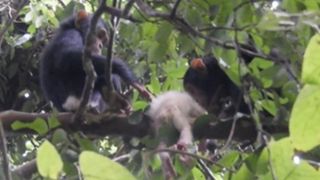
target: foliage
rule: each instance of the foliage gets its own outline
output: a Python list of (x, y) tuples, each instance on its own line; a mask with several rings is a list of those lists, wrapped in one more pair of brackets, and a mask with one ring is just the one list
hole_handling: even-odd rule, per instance
[[(213, 54), (219, 59), (222, 68), (234, 82), (244, 90), (246, 99), (252, 106), (252, 114), (259, 130), (264, 124), (278, 128), (289, 127), (289, 133), (261, 134), (261, 138), (247, 146), (247, 142), (231, 142), (226, 146), (222, 140), (211, 140), (216, 143), (214, 150), (199, 150), (198, 155), (211, 160), (205, 164), (216, 179), (320, 179), (319, 164), (319, 127), (320, 87), (319, 34), (320, 0), (305, 0), (260, 1), (238, 0), (229, 1), (217, 0), (189, 0), (180, 2), (175, 15), (187, 23), (171, 18), (164, 18), (145, 13), (135, 4), (130, 13), (136, 21), (121, 19), (116, 35), (113, 54), (126, 60), (140, 79), (155, 94), (170, 90), (182, 90), (182, 78), (188, 66), (188, 61), (195, 57)], [(59, 125), (53, 116), (51, 124), (47, 124), (41, 119), (37, 119), (32, 123), (15, 122), (13, 129), (28, 128), (36, 131), (38, 135), (23, 135), (7, 138), (10, 162), (15, 167), (29, 160), (36, 158), (38, 172), (32, 175), (33, 179), (45, 178), (56, 179), (63, 176), (67, 179), (77, 179), (80, 171), (85, 179), (135, 179), (163, 179), (159, 159), (149, 148), (137, 149), (141, 143), (154, 144), (151, 139), (141, 139), (114, 136), (102, 137), (94, 137), (80, 133), (71, 133), (63, 129), (53, 129)], [(61, 1), (43, 0), (30, 0), (0, 40), (0, 111), (11, 109), (27, 112), (55, 112), (45, 101), (39, 86), (38, 69), (39, 55), (60, 21), (78, 9), (85, 8), (92, 13), (98, 6), (98, 2), (91, 0), (85, 2), (76, 0)], [(205, 179), (208, 174), (199, 166), (188, 167), (180, 161), (179, 155), (174, 155), (174, 166), (181, 179)], [(12, 17), (20, 1), (14, 0), (0, 2), (0, 33), (7, 25), (8, 19)], [(146, 1), (151, 8), (159, 13), (171, 13), (176, 0), (166, 1)], [(258, 54), (250, 63), (246, 63), (238, 50), (240, 44), (248, 44), (254, 46)], [(146, 108), (147, 104), (135, 91), (131, 100), (135, 110)], [(121, 1), (122, 10), (128, 1)], [(110, 15), (106, 14), (104, 18), (109, 23)], [(116, 163), (109, 159), (118, 160), (121, 164)], [(110, 6), (112, 1), (107, 1)]]

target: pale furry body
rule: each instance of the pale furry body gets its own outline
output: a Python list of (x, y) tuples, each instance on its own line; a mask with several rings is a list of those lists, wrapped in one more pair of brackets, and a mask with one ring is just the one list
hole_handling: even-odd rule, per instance
[(145, 113), (153, 120), (152, 123), (156, 130), (160, 128), (163, 123), (172, 123), (176, 129), (180, 132), (180, 137), (178, 143), (187, 144), (192, 144), (192, 125), (195, 120), (200, 116), (206, 113), (206, 110), (199, 105), (187, 92), (172, 91), (168, 91), (156, 97), (150, 104), (150, 109)]
[[(180, 132), (180, 136), (176, 144), (184, 149), (189, 145), (192, 144), (193, 139), (192, 130), (192, 125), (197, 118), (202, 115), (206, 113), (206, 110), (199, 105), (187, 92), (170, 91), (162, 94), (153, 99), (148, 110), (147, 109), (146, 115), (150, 117), (152, 121), (151, 123), (154, 130), (157, 136), (159, 135), (159, 130), (163, 125), (168, 124), (173, 126)], [(162, 168), (165, 175), (166, 179), (169, 179), (176, 176), (175, 170), (174, 170), (170, 156), (169, 152), (161, 152), (159, 153), (162, 163)], [(160, 140), (158, 147), (158, 149), (166, 148), (169, 145), (165, 142)], [(181, 159), (186, 162), (188, 161), (188, 158), (184, 158), (183, 159), (181, 155)]]

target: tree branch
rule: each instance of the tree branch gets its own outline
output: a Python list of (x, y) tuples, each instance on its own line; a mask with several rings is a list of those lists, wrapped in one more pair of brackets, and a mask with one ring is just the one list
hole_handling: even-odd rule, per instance
[(89, 99), (93, 91), (93, 90), (97, 76), (92, 62), (91, 58), (89, 58), (91, 54), (90, 49), (90, 41), (95, 35), (95, 30), (97, 23), (105, 8), (105, 1), (101, 0), (101, 2), (98, 8), (94, 13), (91, 20), (90, 21), (89, 30), (87, 34), (86, 35), (85, 42), (85, 46), (83, 52), (82, 60), (83, 64), (83, 68), (86, 74), (85, 84), (82, 92), (81, 97), (80, 105), (75, 114), (73, 120), (77, 120), (82, 116), (83, 112), (85, 112)]
[(33, 173), (37, 171), (36, 160), (37, 159), (33, 159), (33, 160), (26, 162), (23, 164), (15, 168), (12, 172), (14, 175), (20, 176), (18, 177), (23, 177), (27, 179), (30, 179)]
[(3, 159), (3, 163), (1, 163), (3, 166), (4, 175), (5, 179), (10, 180), (12, 180), (12, 178), (10, 170), (10, 164), (9, 162), (7, 149), (6, 142), (6, 138), (2, 123), (0, 120), (0, 148)]
[[(142, 137), (149, 134), (150, 125), (149, 124), (150, 120), (141, 114), (139, 123), (135, 124), (131, 123), (128, 116), (123, 114), (107, 113), (102, 115), (84, 114), (84, 118), (78, 122), (72, 121), (73, 113), (60, 113), (54, 116), (61, 123), (60, 128), (64, 128), (68, 131), (81, 131), (85, 133), (99, 136), (114, 135), (137, 137)], [(54, 115), (47, 113), (28, 113), (9, 110), (11, 111), (5, 111), (0, 113), (0, 119), (2, 122), (5, 130), (15, 133), (35, 134), (36, 132), (30, 129), (25, 128), (17, 130), (12, 129), (11, 125), (17, 120), (24, 122), (33, 122), (37, 118), (41, 118), (47, 121)], [(232, 128), (233, 121), (221, 122), (213, 118), (210, 121), (193, 127), (193, 133), (196, 139), (204, 138), (223, 139), (227, 139)], [(234, 140), (242, 141), (245, 140), (255, 140), (257, 133), (254, 123), (249, 119), (239, 119), (236, 126), (233, 131), (234, 132), (233, 136)], [(287, 129), (274, 129), (270, 128), (266, 130), (271, 133), (274, 131), (287, 132)], [(100, 120), (96, 123), (84, 123), (87, 122), (85, 118), (98, 119)]]

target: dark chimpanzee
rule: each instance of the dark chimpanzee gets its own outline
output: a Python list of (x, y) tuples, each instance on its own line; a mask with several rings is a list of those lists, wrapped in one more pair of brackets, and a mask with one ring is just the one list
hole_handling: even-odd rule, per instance
[(188, 70), (187, 71), (184, 76), (184, 81), (183, 81), (185, 90), (191, 94), (198, 102), (202, 107), (206, 108), (208, 112), (224, 117), (227, 115), (233, 115), (236, 110), (243, 113), (248, 113), (248, 107), (245, 103), (240, 89), (227, 75), (220, 67), (216, 58), (212, 56), (208, 56), (201, 58), (193, 59)]
[[(89, 27), (89, 23), (92, 16), (87, 14), (85, 11), (79, 11), (78, 13), (62, 22), (54, 37), (43, 51), (40, 62), (40, 81), (45, 97), (52, 102), (55, 107), (60, 111), (74, 111), (79, 107), (81, 94), (83, 89), (86, 75), (83, 69), (82, 63), (82, 59), (85, 37)], [(100, 54), (105, 42), (108, 40), (107, 32), (107, 28), (104, 22), (100, 19), (97, 25), (96, 32), (96, 37), (93, 38), (92, 42), (89, 42), (89, 49), (94, 68), (97, 74), (97, 78), (92, 96), (90, 98), (88, 105), (99, 110), (105, 110), (107, 104), (101, 99), (102, 87), (106, 84), (105, 77), (105, 68), (106, 58)], [(117, 92), (120, 92), (121, 83), (120, 78), (138, 90), (140, 94), (147, 98), (151, 98), (149, 92), (145, 89), (143, 85), (139, 84), (135, 76), (126, 64), (120, 58), (114, 58), (112, 61), (112, 82)]]

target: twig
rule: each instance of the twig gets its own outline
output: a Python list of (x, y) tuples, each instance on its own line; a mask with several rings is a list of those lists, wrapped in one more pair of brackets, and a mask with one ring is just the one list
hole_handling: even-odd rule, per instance
[[(110, 29), (109, 35), (109, 39), (107, 51), (105, 69), (105, 73), (107, 88), (107, 93), (110, 98), (111, 91), (112, 92), (114, 91), (114, 89), (111, 78), (112, 70), (112, 64), (113, 50), (114, 32), (116, 27), (115, 23), (117, 23), (113, 20), (115, 20), (115, 16), (111, 15), (110, 20), (111, 22), (113, 27), (111, 28)], [(116, 0), (113, 0), (113, 6), (116, 6)]]
[(176, 16), (176, 12), (181, 1), (182, 0), (177, 0), (175, 3), (170, 15), (172, 19), (173, 18)]
[(167, 148), (162, 148), (160, 149), (154, 150), (153, 153), (167, 152), (179, 154), (186, 155), (192, 157), (196, 159), (200, 159), (213, 164), (216, 163), (210, 159), (204, 157), (191, 153), (185, 151), (181, 151), (173, 149)]
[(86, 74), (85, 84), (81, 95), (81, 100), (80, 105), (75, 114), (73, 120), (76, 120), (80, 118), (85, 111), (90, 97), (93, 91), (94, 85), (97, 77), (91, 58), (89, 58), (91, 54), (89, 46), (90, 46), (90, 41), (93, 37), (95, 34), (95, 30), (97, 23), (105, 8), (105, 1), (101, 0), (101, 2), (98, 8), (94, 13), (90, 21), (89, 30), (85, 38), (85, 46), (84, 48), (82, 57), (83, 67)]
[[(175, 25), (179, 26), (180, 29), (187, 33), (189, 33), (194, 36), (199, 37), (208, 41), (218, 46), (228, 49), (236, 49), (233, 42), (225, 42), (210, 36), (207, 36), (195, 29), (188, 23), (182, 18), (181, 18), (177, 16), (171, 17), (171, 14), (162, 13), (152, 9), (150, 6), (141, 0), (136, 0), (139, 10), (150, 17), (159, 18), (161, 18), (170, 22)], [(283, 59), (277, 58), (272, 57), (274, 56), (264, 54), (259, 51), (255, 52), (244, 48), (240, 46), (240, 47), (237, 49), (243, 53), (247, 54), (254, 57), (258, 57), (264, 59), (270, 60), (276, 63), (280, 63), (284, 61)], [(244, 5), (249, 2), (249, 1), (245, 3), (242, 4)], [(297, 80), (296, 83), (300, 83)], [(293, 74), (292, 71), (291, 74)]]
[(266, 136), (267, 135), (262, 135), (262, 137), (266, 145), (266, 147), (268, 154), (268, 158), (269, 166), (273, 180), (277, 180), (278, 179), (273, 168), (272, 164), (271, 160), (272, 161), (270, 148), (269, 145), (268, 140)]
[(237, 120), (240, 119), (236, 116), (238, 115), (236, 113), (233, 118), (232, 124), (229, 135), (227, 139), (225, 144), (224, 145), (220, 150), (223, 151), (229, 146), (233, 138), (235, 130)]
[[(130, 16), (128, 12), (126, 12), (126, 8), (125, 7), (124, 11), (119, 10), (119, 9), (107, 6), (103, 7), (105, 8), (105, 12), (106, 12), (114, 16), (121, 18), (126, 19), (133, 22), (137, 22), (139, 21), (135, 19), (131, 16)], [(130, 2), (126, 5), (129, 5), (130, 8), (130, 5), (131, 7)], [(127, 10), (131, 10), (129, 9), (131, 8), (127, 9)]]
[(205, 162), (202, 161), (204, 160), (198, 159), (199, 166), (202, 168), (204, 174), (207, 175), (207, 180), (215, 180), (215, 178), (211, 170), (205, 163)]
[(5, 134), (2, 123), (0, 120), (0, 147), (3, 159), (3, 167), (5, 179), (10, 180), (12, 180), (12, 178), (10, 170), (10, 164), (9, 162), (7, 149), (6, 144), (6, 139)]
[(58, 0), (58, 1), (63, 8), (66, 8), (66, 6), (64, 2), (62, 0)]
[(122, 17), (127, 17), (128, 16), (130, 11), (134, 4), (136, 0), (130, 0), (126, 5), (122, 12), (121, 18)]
[(213, 161), (210, 159), (200, 156), (196, 154), (190, 153), (185, 151), (181, 151), (173, 149), (167, 148), (160, 148), (162, 149), (157, 149), (151, 152), (155, 153), (166, 152), (167, 152), (179, 154), (184, 155), (186, 155), (196, 159), (205, 161), (213, 164), (221, 168), (224, 168), (228, 170), (229, 171), (233, 172), (234, 170), (227, 168), (220, 164), (214, 161)]
[(130, 152), (129, 154), (125, 154), (114, 158), (112, 160), (117, 162), (121, 162), (122, 161), (130, 158), (131, 156)]

